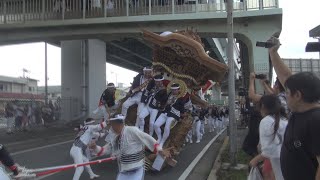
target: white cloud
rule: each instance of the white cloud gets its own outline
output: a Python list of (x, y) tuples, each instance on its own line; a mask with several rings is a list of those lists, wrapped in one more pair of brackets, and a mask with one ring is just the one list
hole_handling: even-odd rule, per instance
[[(11, 76), (18, 77), (23, 75), (22, 71), (23, 67), (31, 72), (27, 75), (31, 78), (39, 80), (39, 85), (44, 85), (45, 76), (45, 47), (44, 43), (33, 43), (29, 44), (24, 44), (5, 46), (0, 47), (0, 51), (1, 57), (0, 62), (1, 64), (0, 69), (1, 75)], [(49, 77), (48, 84), (51, 85), (57, 85), (61, 84), (61, 57), (60, 48), (54, 46), (48, 45), (48, 79)]]
[(283, 10), (283, 21), (282, 30), (280, 38), (282, 45), (279, 52), (282, 57), (287, 58), (319, 58), (319, 53), (305, 53), (305, 47), (307, 42), (316, 41), (318, 40), (309, 37), (309, 30), (319, 25), (320, 25), (320, 0), (303, 0), (305, 1), (297, 0), (294, 1), (290, 0), (279, 0), (280, 6)]

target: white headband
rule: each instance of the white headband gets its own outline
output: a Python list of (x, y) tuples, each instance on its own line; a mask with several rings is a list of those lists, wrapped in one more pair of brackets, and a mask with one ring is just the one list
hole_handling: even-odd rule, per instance
[(113, 85), (108, 85), (107, 88), (115, 88), (115, 86)]
[(181, 87), (173, 87), (171, 86), (172, 91), (173, 90), (176, 90), (180, 88)]
[(118, 115), (116, 115), (115, 118), (111, 118), (109, 119), (110, 121), (119, 120), (124, 120), (125, 118), (126, 117), (120, 114)]
[(144, 67), (143, 71), (151, 71), (152, 69), (153, 68), (145, 67)]
[(163, 81), (164, 79), (164, 77), (160, 78), (162, 79), (153, 79), (156, 81)]

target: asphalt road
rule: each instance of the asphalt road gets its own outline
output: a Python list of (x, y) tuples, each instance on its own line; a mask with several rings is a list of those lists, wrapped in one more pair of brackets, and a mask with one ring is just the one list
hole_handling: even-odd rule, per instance
[[(69, 154), (70, 149), (72, 145), (72, 141), (76, 133), (70, 128), (70, 130), (56, 130), (52, 132), (52, 130), (44, 130), (43, 134), (28, 132), (24, 134), (20, 132), (20, 139), (26, 138), (26, 140), (10, 142), (6, 143), (8, 148), (12, 154), (16, 162), (28, 168), (41, 168), (61, 165), (72, 164), (73, 162)], [(184, 171), (200, 152), (216, 134), (207, 132), (199, 144), (187, 144), (176, 159), (178, 162), (177, 166), (173, 168), (169, 167), (164, 169), (160, 172), (147, 172), (145, 178), (147, 180), (152, 179), (156, 180), (158, 179), (177, 180)], [(101, 176), (99, 179), (116, 179), (117, 172), (118, 170), (116, 161), (115, 162), (107, 163), (92, 165), (92, 168), (95, 173)], [(37, 179), (52, 180), (71, 180), (75, 170), (69, 170), (67, 171), (61, 172), (45, 177), (41, 177)], [(80, 179), (84, 180), (90, 179), (85, 170)], [(209, 159), (204, 161), (210, 161), (209, 165), (213, 159)], [(19, 133), (10, 137), (19, 136)], [(27, 138), (28, 136), (32, 136), (32, 138)], [(8, 141), (11, 138), (7, 138)]]

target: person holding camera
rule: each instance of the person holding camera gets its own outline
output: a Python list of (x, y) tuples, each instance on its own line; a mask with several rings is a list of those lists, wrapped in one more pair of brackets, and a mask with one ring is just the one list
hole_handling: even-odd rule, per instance
[(275, 37), (271, 37), (267, 42), (274, 44), (269, 50), (270, 58), (280, 82), (286, 88), (286, 99), (288, 103), (288, 107), (291, 112), (285, 134), (284, 135), (283, 143), (280, 156), (281, 168), (284, 179), (289, 180), (312, 179), (320, 180), (320, 171), (319, 167), (320, 157), (320, 143), (319, 139), (320, 135), (320, 107), (319, 103), (320, 97), (320, 79), (314, 74), (310, 72), (303, 72), (292, 75), (291, 70), (284, 63), (278, 53), (280, 43), (279, 39)]
[(261, 83), (264, 88), (265, 92), (265, 94), (269, 94), (267, 95), (273, 94), (277, 95), (281, 103), (282, 107), (284, 107), (286, 111), (287, 114), (289, 114), (285, 93), (285, 89), (284, 88), (280, 82), (278, 78), (277, 79), (272, 89), (271, 86), (267, 84), (267, 80), (265, 75), (263, 74), (259, 74), (251, 73), (250, 75), (249, 94), (249, 98), (254, 102), (259, 102), (262, 96), (263, 95), (256, 94), (255, 92), (254, 85), (255, 79), (260, 79)]

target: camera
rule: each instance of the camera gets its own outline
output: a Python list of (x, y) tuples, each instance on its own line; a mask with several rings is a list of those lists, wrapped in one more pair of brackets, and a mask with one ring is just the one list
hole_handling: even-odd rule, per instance
[(266, 79), (266, 75), (264, 74), (256, 74), (255, 77), (257, 79)]
[(271, 48), (271, 47), (275, 45), (276, 44), (274, 44), (270, 42), (261, 42), (257, 41), (256, 44), (257, 47)]

